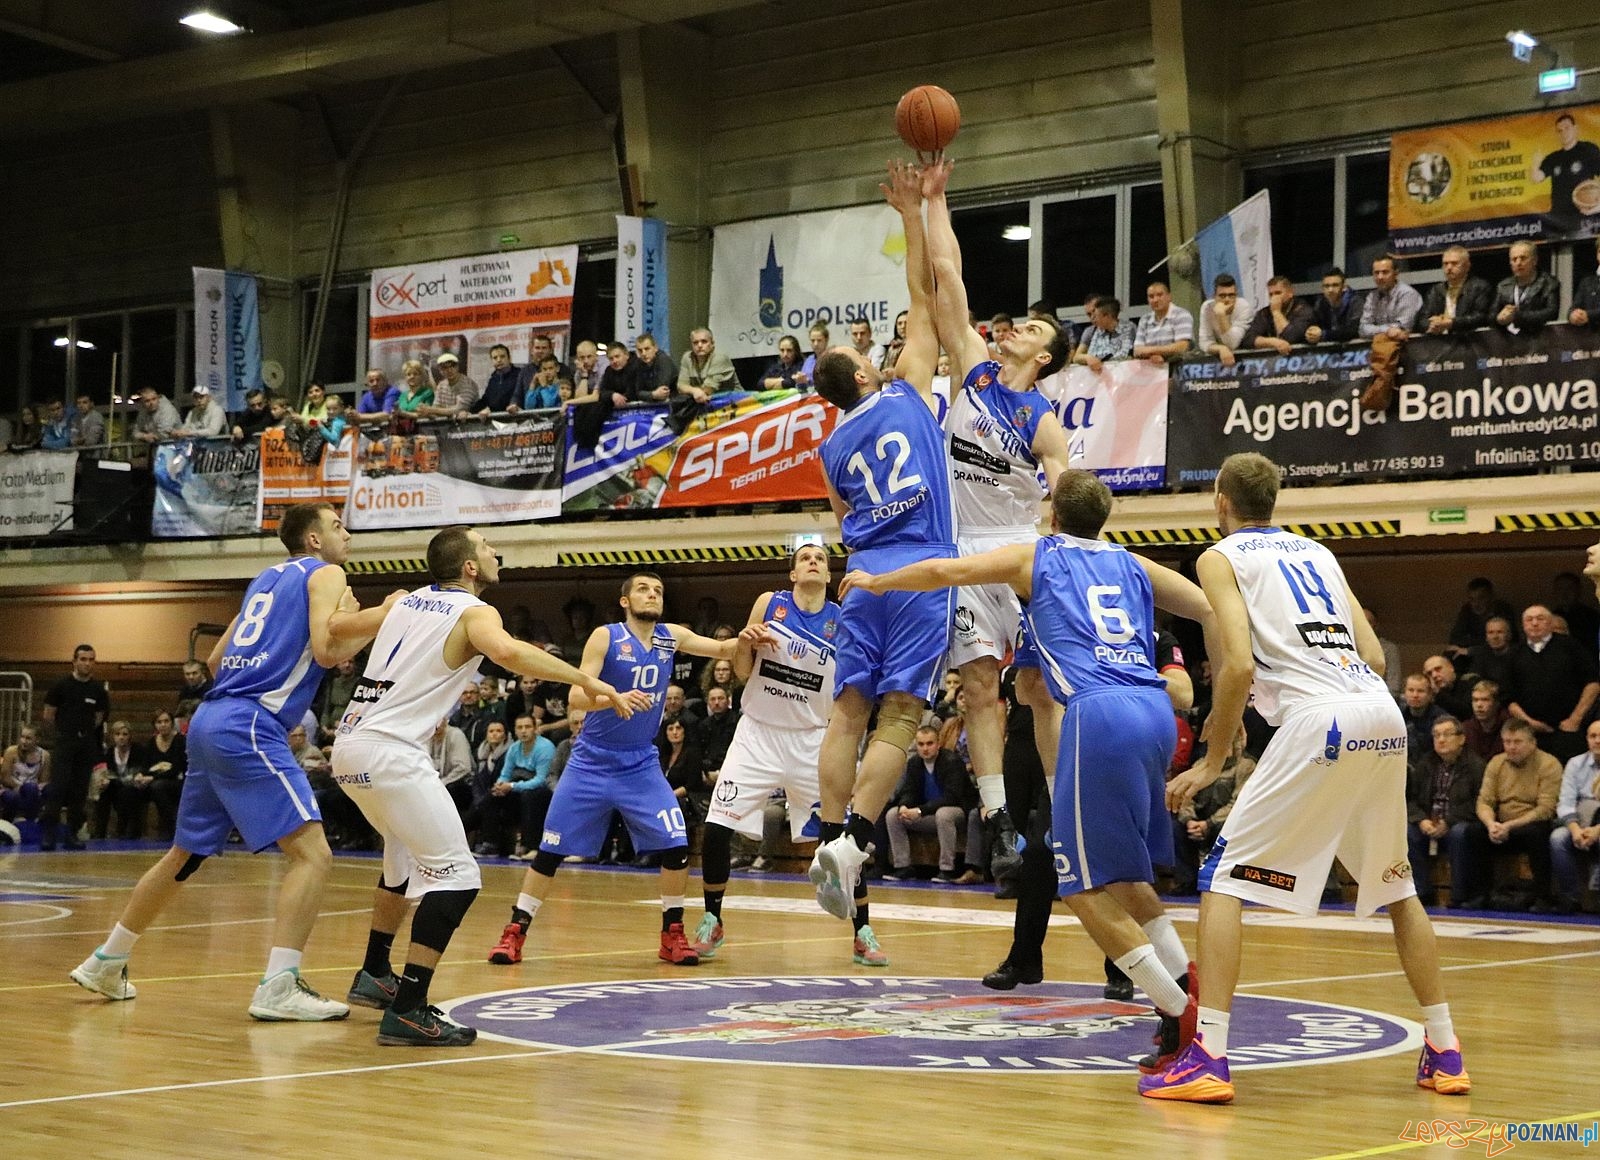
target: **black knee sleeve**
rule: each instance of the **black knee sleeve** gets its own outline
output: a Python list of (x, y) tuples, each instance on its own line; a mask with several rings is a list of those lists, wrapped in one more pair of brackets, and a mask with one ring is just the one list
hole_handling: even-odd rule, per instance
[(660, 852), (660, 868), (667, 870), (683, 870), (688, 866), (689, 853), (686, 845), (665, 850)]
[(389, 886), (386, 882), (381, 872), (378, 886), (380, 890), (394, 894), (401, 895), (405, 895), (408, 889), (409, 878), (405, 880), (400, 884), (396, 886)]
[(414, 943), (442, 953), (479, 892), (477, 887), (469, 890), (433, 891), (424, 895), (412, 922), (411, 938)]
[(531, 864), (533, 871), (545, 877), (553, 877), (562, 861), (562, 856), (543, 850), (539, 850)]
[(185, 863), (179, 870), (175, 876), (175, 882), (184, 882), (197, 871), (206, 859), (207, 855), (191, 854)]
[(702, 878), (707, 883), (727, 883), (731, 867), (731, 845), (733, 832), (725, 826), (708, 822), (704, 828), (702, 847)]

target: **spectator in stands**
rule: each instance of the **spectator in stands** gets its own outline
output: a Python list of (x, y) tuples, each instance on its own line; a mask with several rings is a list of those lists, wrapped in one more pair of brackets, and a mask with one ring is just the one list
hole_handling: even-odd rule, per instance
[(246, 394), (246, 408), (236, 416), (231, 428), (231, 434), (236, 443), (247, 439), (253, 440), (263, 431), (269, 428), (273, 423), (267, 391), (256, 387)]
[(77, 399), (75, 408), (70, 419), (70, 442), (72, 447), (87, 447), (102, 446), (107, 442), (105, 419), (100, 413), (91, 397), (86, 394), (80, 394)]
[[(1451, 717), (1442, 717), (1432, 727), (1432, 748), (1408, 766), (1407, 788), (1409, 861), (1419, 897), (1425, 906), (1436, 905), (1437, 897), (1433, 884), (1434, 858), (1441, 855), (1453, 863), (1463, 850), (1468, 829), (1477, 822), (1477, 802), (1485, 770), (1485, 760), (1466, 745), (1466, 735), (1461, 722)], [(1452, 891), (1453, 906), (1466, 898), (1458, 889)]]
[(463, 418), (473, 410), (482, 394), (478, 384), (462, 372), (459, 357), (448, 350), (435, 358), (435, 365), (440, 377), (434, 388), (434, 402), (419, 409), (423, 417), (444, 418)]
[(1467, 746), (1486, 761), (1502, 751), (1501, 730), (1509, 715), (1501, 702), (1501, 686), (1493, 680), (1478, 680), (1473, 684), (1470, 695), (1471, 715), (1463, 720)]
[(472, 407), (474, 413), (488, 414), (514, 413), (519, 411), (529, 375), (526, 370), (513, 364), (509, 348), (504, 344), (497, 343), (490, 347), (491, 372), (483, 387), (482, 395)]
[(1399, 697), (1402, 691), (1404, 674), (1401, 664), (1399, 649), (1396, 643), (1382, 636), (1377, 617), (1370, 607), (1364, 607), (1363, 612), (1370, 626), (1377, 637), (1385, 659), (1384, 680), (1392, 696)]
[(348, 425), (345, 400), (339, 394), (332, 394), (327, 397), (325, 407), (325, 417), (320, 422), (312, 421), (314, 429), (318, 431), (325, 442), (332, 447), (338, 446)]
[(1519, 241), (1510, 246), (1509, 257), (1512, 274), (1500, 282), (1497, 288), (1493, 316), (1495, 324), (1511, 334), (1534, 333), (1558, 317), (1561, 294), (1560, 285), (1552, 275), (1539, 271), (1537, 249), (1531, 242)]
[(1436, 654), (1424, 660), (1423, 671), (1430, 684), (1434, 703), (1451, 716), (1460, 721), (1465, 720), (1470, 714), (1470, 691), (1458, 678), (1457, 671), (1449, 659)]
[(909, 311), (903, 310), (895, 318), (890, 342), (885, 348), (884, 358), (881, 368), (887, 377), (893, 377), (893, 371), (905, 343)]
[(555, 743), (537, 735), (533, 717), (524, 714), (515, 720), (515, 738), (506, 749), (499, 777), (490, 790), (491, 801), (485, 824), (487, 835), (476, 853), (506, 857), (513, 853), (512, 828), (516, 827), (521, 835), (516, 844), (522, 851), (537, 847), (552, 793), (549, 783), (549, 769), (555, 754)]
[(1312, 321), (1306, 332), (1306, 341), (1311, 343), (1332, 342), (1340, 343), (1352, 341), (1358, 337), (1363, 301), (1362, 296), (1348, 286), (1342, 269), (1335, 267), (1322, 276), (1321, 292), (1311, 303)]
[(386, 420), (400, 402), (401, 390), (397, 385), (390, 384), (384, 371), (378, 367), (372, 367), (365, 373), (365, 390), (359, 398), (356, 407), (356, 419), (361, 422), (373, 422)]
[(701, 672), (700, 681), (703, 700), (708, 700), (710, 689), (719, 687), (727, 691), (734, 709), (739, 709), (744, 683), (738, 680), (731, 660), (721, 658), (705, 666)]
[(948, 669), (944, 677), (931, 707), (931, 713), (936, 720), (943, 722), (958, 714), (957, 698), (962, 686), (961, 673), (956, 669)]
[(599, 358), (599, 348), (595, 342), (588, 340), (582, 340), (576, 345), (574, 363), (571, 373), (576, 394), (582, 395), (591, 391), (597, 391), (602, 372), (597, 369)]
[(95, 679), (96, 652), (90, 644), (80, 644), (74, 649), (71, 671), (51, 686), (45, 697), (43, 720), (55, 730), (53, 775), (43, 800), (41, 849), (55, 849), (58, 825), (64, 812), (66, 820), (62, 844), (71, 851), (85, 848), (77, 836), (85, 820), (86, 800), (95, 766), (103, 755), (103, 728), (110, 712), (110, 695), (104, 683)]
[(424, 417), (435, 400), (435, 390), (424, 364), (419, 359), (408, 359), (402, 364), (401, 371), (405, 386), (396, 404), (395, 411), (400, 413)]
[(1460, 609), (1450, 631), (1448, 652), (1459, 655), (1486, 641), (1485, 626), (1491, 617), (1505, 618), (1509, 626), (1513, 618), (1513, 610), (1508, 602), (1496, 595), (1492, 581), (1482, 576), (1469, 581), (1466, 590), (1467, 599)]
[(1539, 745), (1561, 762), (1583, 751), (1582, 725), (1600, 693), (1594, 642), (1582, 647), (1569, 635), (1555, 634), (1552, 614), (1546, 606), (1535, 604), (1525, 609), (1522, 617), (1523, 641), (1512, 651), (1507, 706), (1510, 716), (1526, 722), (1539, 737)]
[(42, 427), (37, 418), (37, 413), (34, 407), (26, 405), (20, 408), (17, 422), (7, 441), (8, 450), (22, 451), (39, 447), (42, 436)]
[(490, 788), (498, 778), (509, 742), (510, 731), (504, 722), (496, 720), (487, 723), (483, 738), (474, 750), (476, 763), (473, 784), (472, 804), (477, 807), (489, 794)]
[(1431, 732), (1438, 719), (1447, 714), (1433, 703), (1431, 684), (1425, 675), (1418, 673), (1406, 675), (1402, 696), (1401, 706), (1408, 736), (1408, 760), (1415, 761), (1431, 749)]
[(991, 358), (998, 360), (1002, 358), (1000, 350), (1000, 345), (1015, 329), (1014, 319), (1010, 314), (1001, 312), (994, 315), (989, 322), (987, 339)]
[(177, 690), (177, 702), (174, 714), (179, 718), (186, 719), (192, 715), (199, 704), (214, 683), (210, 670), (204, 662), (192, 658), (182, 665), (182, 681)]
[(29, 822), (38, 820), (42, 807), (43, 795), (51, 780), (51, 756), (38, 742), (38, 732), (32, 725), (24, 725), (19, 732), (16, 743), (8, 747), (0, 757), (0, 820), (11, 822), (19, 819)]
[[(531, 342), (530, 365), (536, 366), (546, 357), (555, 355), (552, 338), (547, 334), (536, 334)], [(569, 377), (573, 375), (574, 367), (558, 359), (559, 373)]]
[(606, 352), (607, 365), (602, 374), (600, 390), (611, 392), (613, 405), (619, 407), (646, 400), (641, 391), (641, 375), (639, 363), (625, 344), (618, 340), (607, 345)]
[(884, 347), (875, 342), (872, 324), (866, 320), (857, 318), (849, 321), (849, 331), (852, 344), (858, 353), (875, 367), (881, 368), (885, 352)]
[(1232, 366), (1235, 360), (1234, 351), (1240, 346), (1253, 315), (1252, 304), (1239, 296), (1236, 279), (1231, 275), (1224, 273), (1216, 276), (1213, 285), (1213, 297), (1202, 304), (1198, 344), (1201, 352), (1216, 355), (1224, 365)]
[[(1574, 294), (1568, 320), (1571, 325), (1595, 327), (1600, 324), (1600, 270), (1581, 277)], [(1596, 237), (1596, 259), (1600, 262), (1600, 237)]]
[(1073, 356), (1073, 363), (1086, 366), (1094, 373), (1100, 373), (1105, 362), (1129, 358), (1132, 352), (1133, 338), (1132, 329), (1120, 320), (1121, 303), (1112, 295), (1099, 295), (1096, 300), (1088, 328)]
[(1256, 765), (1256, 759), (1245, 752), (1246, 732), (1241, 728), (1235, 738), (1219, 779), (1198, 793), (1192, 801), (1172, 816), (1176, 858), (1173, 869), (1173, 893), (1187, 896), (1196, 894), (1198, 869), (1210, 851), (1240, 792)]
[(287, 733), (287, 741), (290, 749), (300, 767), (308, 774), (325, 774), (329, 772), (331, 765), (328, 755), (309, 738), (306, 728), (303, 724), (297, 724)]
[(331, 744), (331, 739), (353, 696), (361, 675), (361, 668), (354, 658), (342, 661), (325, 677), (319, 690), (318, 699), (319, 705), (318, 718), (324, 744)]
[(1311, 309), (1296, 297), (1292, 280), (1282, 275), (1276, 275), (1268, 281), (1268, 303), (1256, 313), (1241, 344), (1243, 349), (1269, 349), (1285, 355), (1296, 345), (1306, 342), (1306, 333), (1314, 318)]
[(816, 361), (827, 351), (831, 334), (827, 327), (818, 323), (811, 327), (808, 333), (810, 349), (802, 364), (802, 370), (808, 384), (814, 383)]
[(910, 832), (937, 833), (939, 845), (939, 880), (956, 883), (960, 875), (957, 866), (960, 838), (966, 822), (966, 813), (961, 804), (968, 775), (958, 755), (939, 747), (939, 732), (925, 725), (916, 732), (914, 753), (909, 757), (905, 772), (885, 814), (891, 854), (891, 869), (884, 875), (887, 880), (904, 880), (911, 877)]
[(135, 421), (133, 436), (134, 440), (152, 444), (171, 437), (181, 424), (181, 418), (174, 404), (152, 388), (147, 386), (138, 391), (140, 411)]
[(706, 715), (696, 726), (692, 736), (696, 746), (700, 751), (704, 770), (712, 781), (719, 774), (741, 715), (733, 705), (731, 691), (721, 686), (712, 686), (707, 692), (705, 698)]
[(313, 420), (320, 424), (326, 419), (327, 392), (324, 385), (314, 380), (307, 384), (302, 397), (302, 403), (297, 414), (303, 425), (309, 425)]
[(1445, 250), (1440, 260), (1446, 280), (1431, 286), (1415, 325), (1416, 331), (1430, 334), (1463, 333), (1487, 326), (1494, 311), (1495, 290), (1486, 280), (1472, 275), (1470, 254), (1464, 247), (1457, 245)]
[(1411, 286), (1399, 281), (1394, 257), (1385, 255), (1373, 260), (1372, 275), (1375, 285), (1365, 298), (1359, 332), (1360, 337), (1368, 339), (1381, 335), (1398, 342), (1404, 340), (1410, 333), (1423, 307), (1421, 295)]
[(447, 791), (459, 810), (470, 803), (472, 774), (474, 767), (474, 754), (462, 732), (449, 724), (447, 720), (441, 719), (437, 724), (430, 741), (429, 753), (431, 761)]
[(202, 383), (192, 388), (193, 405), (184, 417), (181, 426), (172, 432), (174, 437), (189, 438), (221, 437), (227, 429), (227, 420), (222, 406), (213, 402), (210, 388)]
[(1469, 675), (1494, 682), (1502, 689), (1509, 687), (1511, 661), (1514, 636), (1510, 620), (1497, 614), (1483, 623), (1484, 641), (1473, 645), (1465, 651), (1464, 667)]
[(673, 721), (682, 721), (689, 730), (691, 738), (701, 718), (700, 714), (688, 704), (683, 686), (674, 683), (668, 686), (663, 697), (663, 724), (656, 737), (656, 743), (658, 748), (663, 744), (665, 725)]
[(1532, 900), (1548, 897), (1551, 871), (1549, 833), (1554, 823), (1563, 769), (1553, 756), (1540, 750), (1532, 728), (1520, 720), (1508, 720), (1502, 730), (1503, 753), (1488, 761), (1476, 807), (1477, 821), (1468, 827), (1458, 857), (1452, 859), (1452, 894), (1463, 899), (1461, 909), (1483, 909), (1489, 902), (1495, 853), (1525, 853), (1533, 872), (1533, 898), (1522, 898), (1511, 892), (1495, 893), (1491, 903), (1498, 909), (1524, 909)]
[(58, 399), (48, 401), (45, 407), (45, 420), (41, 434), (40, 447), (46, 450), (68, 450), (71, 445), (70, 419), (62, 401)]
[(458, 705), (449, 719), (449, 724), (461, 730), (472, 749), (476, 752), (486, 738), (489, 726), (493, 722), (506, 723), (500, 715), (484, 709), (482, 705), (479, 685), (475, 682), (469, 682), (462, 688)]
[(548, 355), (535, 367), (533, 376), (526, 387), (521, 404), (523, 410), (551, 409), (560, 406), (562, 402), (558, 384), (560, 365), (554, 355)]
[(709, 401), (711, 396), (723, 391), (737, 389), (739, 384), (733, 365), (726, 355), (716, 349), (714, 337), (710, 330), (702, 327), (690, 332), (690, 351), (683, 356), (680, 366), (677, 388), (679, 393), (702, 405)]
[(639, 392), (642, 400), (665, 401), (673, 394), (676, 371), (669, 354), (660, 348), (653, 334), (645, 332), (640, 334), (635, 344), (636, 360), (639, 366)]
[(761, 383), (762, 389), (773, 390), (785, 389), (794, 390), (803, 389), (809, 382), (804, 376), (799, 340), (791, 335), (785, 335), (778, 341), (778, 356), (762, 374)]
[[(1585, 881), (1593, 871), (1600, 847), (1600, 773), (1600, 719), (1589, 724), (1586, 734), (1587, 751), (1571, 759), (1566, 764), (1558, 797), (1556, 825), (1549, 836), (1554, 895), (1547, 905), (1534, 905), (1536, 911), (1570, 914), (1581, 908)], [(1600, 908), (1584, 907), (1592, 912)]]
[(591, 601), (580, 595), (574, 595), (565, 602), (561, 611), (567, 634), (559, 641), (569, 657), (581, 655), (583, 647), (595, 624), (596, 609)]
[(100, 840), (107, 837), (111, 813), (114, 807), (118, 818), (120, 836), (125, 839), (135, 839), (142, 835), (144, 815), (150, 801), (148, 789), (151, 780), (138, 764), (129, 723), (117, 720), (110, 725), (111, 745), (107, 748), (104, 761), (105, 781), (96, 800), (90, 836)]
[(1585, 602), (1583, 588), (1578, 575), (1571, 572), (1562, 572), (1553, 577), (1551, 612), (1567, 621), (1570, 635), (1582, 646), (1592, 651), (1600, 638), (1600, 615), (1593, 606)]
[(151, 778), (150, 795), (157, 808), (161, 840), (170, 840), (175, 829), (178, 806), (187, 769), (186, 737), (177, 731), (173, 715), (163, 709), (153, 716), (153, 736), (142, 747), (140, 762), (146, 774)]
[(662, 771), (673, 791), (690, 830), (703, 823), (708, 809), (711, 789), (717, 779), (706, 771), (705, 757), (691, 739), (683, 721), (677, 720), (663, 726), (658, 747)]
[(1147, 302), (1151, 311), (1139, 320), (1135, 333), (1132, 357), (1144, 359), (1160, 366), (1168, 359), (1182, 356), (1191, 349), (1195, 331), (1194, 318), (1186, 309), (1173, 303), (1169, 287), (1164, 281), (1154, 280), (1147, 287)]

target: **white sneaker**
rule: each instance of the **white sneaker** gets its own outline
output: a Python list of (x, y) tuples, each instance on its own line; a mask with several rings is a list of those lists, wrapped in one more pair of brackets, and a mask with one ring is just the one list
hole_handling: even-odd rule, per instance
[(130, 1000), (136, 997), (136, 989), (128, 980), (128, 956), (104, 958), (98, 950), (70, 973), (70, 978), (81, 986), (114, 1001)]
[(861, 850), (847, 834), (819, 846), (807, 876), (815, 884), (818, 904), (828, 913), (843, 919), (853, 918), (856, 912), (855, 891), (861, 880), (861, 871), (869, 852)]
[(345, 1003), (323, 997), (302, 980), (297, 970), (290, 967), (262, 981), (256, 990), (248, 1011), (253, 1018), (263, 1021), (326, 1021), (346, 1019), (351, 1009)]

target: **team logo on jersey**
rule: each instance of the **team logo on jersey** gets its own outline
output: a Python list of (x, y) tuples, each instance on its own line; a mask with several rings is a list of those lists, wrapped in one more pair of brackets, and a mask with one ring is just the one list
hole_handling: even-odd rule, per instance
[(1305, 644), (1311, 647), (1330, 650), (1356, 650), (1356, 644), (1354, 636), (1350, 629), (1342, 623), (1333, 621), (1299, 622), (1295, 627)]
[(729, 778), (722, 778), (717, 781), (713, 794), (714, 799), (721, 804), (728, 805), (735, 801), (739, 794), (739, 787)]
[(1024, 429), (1032, 418), (1033, 411), (1030, 405), (1022, 405), (1017, 408), (1013, 416), (1012, 421), (1013, 425), (1019, 429)]
[(1321, 756), (1313, 759), (1314, 764), (1330, 765), (1338, 761), (1341, 753), (1341, 744), (1342, 736), (1335, 717), (1332, 721), (1326, 737)]
[(803, 659), (807, 652), (808, 647), (805, 641), (796, 639), (791, 639), (787, 645), (787, 650), (789, 655), (796, 659)]
[(620, 657), (630, 660), (634, 660), (634, 650), (632, 642), (628, 641), (623, 641), (618, 643), (618, 653)]
[(957, 632), (961, 634), (969, 634), (973, 632), (976, 617), (971, 609), (963, 605), (958, 605), (954, 620), (954, 625)]
[(824, 623), (823, 630), (823, 634), (826, 639), (831, 639), (836, 635), (838, 626), (835, 619), (830, 618)]
[[(1104, 1000), (1100, 983), (1049, 983), (1025, 992), (996, 994), (970, 978), (807, 976), (710, 977), (585, 983), (511, 990), (457, 1000), (448, 1005), (448, 1015), (490, 1039), (611, 1054), (714, 1062), (927, 1070), (980, 1070), (987, 1075), (1050, 1072), (1132, 1074), (1136, 1061), (1148, 1052), (1155, 1012), (1143, 1003)], [(1358, 1008), (1275, 996), (1238, 995), (1230, 1021), (1230, 1065), (1236, 1068), (1290, 1066), (1414, 1051), (1422, 1042), (1420, 1025)]]
[(989, 436), (995, 429), (994, 422), (986, 415), (979, 414), (973, 416), (969, 422), (969, 429), (981, 438)]
[(774, 621), (782, 622), (787, 618), (788, 612), (788, 606), (780, 603), (773, 611), (772, 617)]
[(985, 388), (993, 383), (994, 379), (990, 373), (985, 372), (978, 377), (976, 381), (976, 388), (981, 389)]

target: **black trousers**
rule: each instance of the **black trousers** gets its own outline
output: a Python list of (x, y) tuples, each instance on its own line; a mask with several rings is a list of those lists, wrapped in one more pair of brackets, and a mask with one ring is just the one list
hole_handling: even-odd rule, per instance
[(55, 751), (51, 779), (44, 791), (40, 820), (46, 842), (53, 840), (56, 824), (61, 821), (64, 811), (67, 828), (66, 841), (74, 841), (86, 818), (88, 793), (92, 780), (94, 766), (104, 757), (101, 747), (90, 738), (60, 740)]
[(1051, 825), (1051, 802), (1047, 779), (1035, 745), (1031, 711), (1024, 708), (1010, 712), (1003, 756), (1003, 767), (1007, 807), (1019, 836), (1025, 843), (1018, 880), (1013, 942), (1007, 959), (1019, 969), (1042, 969), (1042, 949), (1058, 887), (1053, 854), (1044, 838)]

